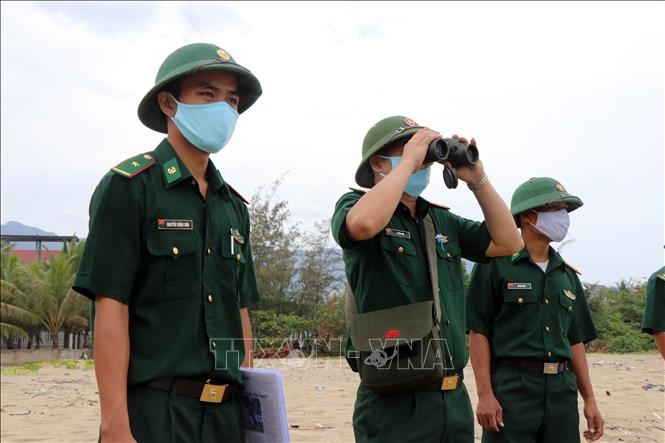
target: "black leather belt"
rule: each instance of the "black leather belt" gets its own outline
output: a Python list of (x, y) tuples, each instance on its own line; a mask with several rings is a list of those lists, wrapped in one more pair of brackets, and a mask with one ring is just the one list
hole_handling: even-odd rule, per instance
[(201, 380), (189, 378), (180, 378), (168, 377), (150, 381), (146, 383), (148, 386), (168, 392), (175, 392), (176, 394), (198, 399), (203, 402), (212, 403), (224, 403), (233, 400), (239, 391), (238, 386), (227, 384), (219, 384), (210, 380)]
[(534, 372), (551, 375), (556, 375), (569, 369), (569, 361), (550, 362), (546, 362), (534, 360), (508, 357), (502, 357), (494, 360), (494, 363), (501, 365), (515, 367), (528, 370)]

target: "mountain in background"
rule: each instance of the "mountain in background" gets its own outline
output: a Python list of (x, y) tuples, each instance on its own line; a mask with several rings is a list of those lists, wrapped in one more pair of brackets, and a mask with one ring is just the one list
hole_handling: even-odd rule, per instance
[[(24, 225), (22, 223), (15, 221), (8, 221), (8, 222), (0, 226), (0, 233), (3, 235), (29, 235), (52, 236), (57, 236), (60, 235), (53, 232), (48, 232), (36, 227)], [(34, 242), (11, 242), (14, 250), (34, 250), (36, 246)], [(41, 245), (50, 250), (58, 250), (62, 249), (62, 242), (45, 242)]]

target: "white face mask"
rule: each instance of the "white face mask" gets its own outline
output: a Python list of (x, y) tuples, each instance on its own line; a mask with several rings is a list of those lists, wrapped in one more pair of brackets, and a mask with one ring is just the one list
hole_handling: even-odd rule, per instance
[(537, 222), (533, 226), (540, 232), (549, 238), (552, 242), (559, 242), (563, 240), (567, 233), (570, 223), (569, 215), (567, 209), (562, 209), (552, 212), (536, 212), (538, 216)]

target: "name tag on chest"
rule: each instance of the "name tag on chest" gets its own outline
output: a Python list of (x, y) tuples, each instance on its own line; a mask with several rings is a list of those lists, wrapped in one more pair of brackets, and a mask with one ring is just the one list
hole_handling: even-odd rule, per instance
[(391, 228), (386, 228), (385, 231), (386, 235), (391, 237), (395, 237), (407, 239), (411, 239), (411, 235), (410, 232), (406, 231), (399, 230)]
[(532, 287), (531, 283), (524, 283), (510, 282), (508, 283), (507, 284), (507, 289), (512, 290), (528, 290), (532, 289)]
[(173, 219), (158, 219), (157, 224), (158, 230), (193, 230), (193, 220)]

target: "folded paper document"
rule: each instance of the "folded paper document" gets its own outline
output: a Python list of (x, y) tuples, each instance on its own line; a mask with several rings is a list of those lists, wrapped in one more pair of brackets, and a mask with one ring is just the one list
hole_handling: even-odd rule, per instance
[(288, 431), (288, 425), (281, 372), (275, 370), (252, 368), (241, 368), (241, 372), (245, 386), (240, 395), (241, 406), (245, 430), (245, 443), (290, 443)]

